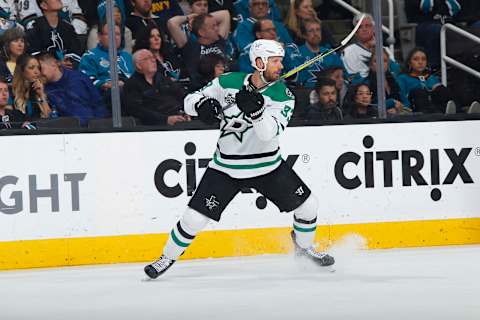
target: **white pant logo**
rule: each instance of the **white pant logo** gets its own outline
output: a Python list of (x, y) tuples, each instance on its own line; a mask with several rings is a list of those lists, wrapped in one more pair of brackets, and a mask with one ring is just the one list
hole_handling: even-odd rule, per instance
[(206, 207), (210, 210), (212, 210), (220, 204), (216, 199), (217, 198), (213, 195), (211, 195), (210, 198), (205, 198), (206, 204), (205, 202)]
[(301, 196), (305, 193), (301, 185), (295, 192), (295, 194), (298, 194), (296, 195)]

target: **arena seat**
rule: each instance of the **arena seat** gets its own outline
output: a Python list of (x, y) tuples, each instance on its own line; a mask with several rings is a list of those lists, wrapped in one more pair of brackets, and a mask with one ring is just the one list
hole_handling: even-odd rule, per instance
[(75, 128), (79, 128), (81, 127), (80, 123), (80, 119), (76, 117), (57, 117), (59, 118), (49, 119), (41, 119), (34, 121), (35, 126), (39, 129), (62, 129)]

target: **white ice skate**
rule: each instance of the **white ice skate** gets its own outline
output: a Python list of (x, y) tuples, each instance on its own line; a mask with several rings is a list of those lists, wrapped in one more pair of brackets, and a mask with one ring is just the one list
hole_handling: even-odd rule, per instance
[[(335, 262), (334, 258), (326, 253), (317, 251), (312, 247), (306, 248), (302, 248), (297, 244), (296, 239), (295, 231), (291, 231), (291, 235), (295, 248), (295, 256), (299, 258), (306, 258), (323, 267), (327, 267), (332, 266)], [(332, 271), (335, 270), (332, 268), (328, 268)]]
[(150, 279), (155, 279), (168, 270), (175, 262), (175, 260), (170, 259), (162, 255), (158, 260), (146, 266), (145, 265), (144, 271)]

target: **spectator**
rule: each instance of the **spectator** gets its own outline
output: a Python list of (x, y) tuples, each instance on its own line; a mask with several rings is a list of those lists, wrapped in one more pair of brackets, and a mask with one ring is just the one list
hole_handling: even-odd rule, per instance
[[(69, 23), (73, 26), (76, 34), (82, 35), (86, 35), (88, 30), (86, 20), (80, 7), (77, 0), (60, 0), (63, 8), (59, 11), (59, 15), (60, 19), (64, 20)], [(22, 24), (28, 28), (34, 19), (43, 15), (41, 8), (41, 1), (37, 0), (37, 1), (28, 0), (19, 3), (14, 7), (18, 8), (17, 18)]]
[(81, 45), (76, 33), (72, 25), (59, 17), (59, 13), (62, 9), (63, 5), (61, 0), (37, 0), (39, 6), (42, 11), (43, 15), (34, 19), (27, 27), (27, 41), (29, 45), (28, 52), (34, 54), (47, 51), (54, 52), (65, 67), (69, 68), (73, 68), (75, 63), (80, 60), (81, 52)]
[(197, 41), (190, 38), (182, 49), (182, 56), (185, 62), (190, 78), (192, 87), (198, 87), (200, 83), (198, 68), (199, 62), (202, 56), (213, 53), (218, 54), (226, 58), (227, 62), (229, 58), (226, 52), (226, 34), (221, 34), (217, 22), (214, 17), (209, 14), (205, 15), (199, 15), (194, 18), (192, 24), (192, 32), (197, 37)]
[[(328, 47), (321, 46), (322, 40), (321, 24), (319, 20), (305, 20), (301, 27), (301, 32), (305, 40), (306, 40), (304, 45), (300, 46), (299, 50), (302, 57), (302, 63), (311, 59), (320, 54), (322, 54), (330, 50)], [(340, 57), (337, 53), (333, 53), (313, 64), (299, 73), (298, 80), (298, 84), (312, 89), (315, 85), (316, 79), (316, 73), (321, 72), (322, 70), (330, 68), (334, 66), (339, 66), (343, 68), (343, 63)]]
[[(190, 0), (192, 9), (192, 13), (188, 15), (175, 16), (168, 21), (167, 26), (171, 36), (176, 44), (177, 47), (181, 49), (186, 45), (189, 39), (196, 40), (194, 35), (191, 34), (192, 24), (194, 18), (200, 15), (204, 15), (208, 14), (208, 2), (205, 0)], [(214, 18), (218, 27), (218, 31), (221, 37), (226, 40), (230, 32), (230, 16), (228, 10), (222, 10), (210, 14), (210, 16)]]
[(11, 86), (12, 81), (17, 59), (25, 53), (26, 49), (25, 32), (19, 27), (15, 27), (4, 32), (1, 39), (1, 44), (3, 49), (1, 53), (0, 66), (0, 76)]
[[(410, 109), (404, 107), (403, 102), (405, 99), (401, 97), (400, 86), (394, 75), (388, 70), (389, 59), (387, 51), (384, 48), (383, 53), (383, 61), (385, 73), (385, 93), (387, 113), (391, 115), (400, 114), (411, 111)], [(376, 74), (377, 63), (376, 52), (374, 51), (370, 60), (369, 67), (369, 73), (366, 78), (358, 78), (352, 81), (352, 84), (363, 83), (367, 84), (371, 88), (373, 99), (373, 104), (378, 104), (377, 87), (377, 72)]]
[(429, 71), (428, 65), (427, 54), (425, 50), (421, 48), (414, 48), (408, 55), (406, 61), (407, 70), (398, 77), (398, 81), (401, 89), (401, 93), (404, 98), (404, 105), (413, 109), (413, 111), (427, 113), (456, 113), (456, 106), (448, 89), (442, 85), (440, 79)]
[[(271, 8), (268, 0), (249, 0), (249, 4), (250, 12), (251, 16), (247, 19), (240, 23), (237, 27), (234, 33), (234, 40), (240, 52), (243, 51), (246, 46), (254, 41), (255, 39), (253, 31), (253, 26), (257, 20), (262, 19), (268, 18), (268, 14)], [(273, 20), (274, 25), (278, 36), (280, 41), (285, 44), (289, 44), (293, 42), (290, 36), (283, 23)]]
[(341, 109), (338, 105), (338, 98), (335, 81), (327, 78), (320, 78), (318, 82), (315, 90), (318, 96), (318, 102), (308, 106), (305, 112), (304, 118), (310, 120), (343, 120), (343, 114)]
[(424, 48), (427, 55), (428, 55), (431, 67), (436, 70), (440, 65), (440, 32), (443, 24), (447, 22), (452, 22), (454, 17), (456, 17), (460, 12), (462, 8), (461, 3), (464, 1), (454, 0), (431, 0), (427, 1), (421, 0), (411, 0), (405, 2), (405, 10), (410, 22), (414, 22), (417, 23), (416, 30), (416, 45)]
[[(365, 78), (368, 74), (368, 69), (369, 71), (368, 63), (371, 57), (372, 51), (375, 47), (374, 26), (373, 17), (367, 13), (355, 35), (356, 42), (347, 46), (344, 50), (343, 55), (343, 60), (346, 71), (351, 75), (359, 74), (359, 76)], [(362, 16), (356, 15), (353, 20), (353, 24), (356, 25)]]
[[(327, 78), (335, 81), (337, 92), (337, 98), (338, 104), (341, 108), (344, 104), (344, 99), (348, 90), (348, 86), (344, 78), (344, 68), (341, 65), (337, 66), (333, 66), (329, 68), (316, 73), (318, 82), (321, 78)], [(318, 95), (316, 90), (313, 90), (310, 94), (310, 104), (318, 103)]]
[(216, 54), (210, 54), (203, 56), (200, 60), (198, 69), (199, 69), (200, 80), (200, 84), (199, 88), (207, 85), (211, 81), (219, 76), (225, 72), (225, 68), (226, 62), (224, 57), (220, 55)]
[(8, 84), (6, 80), (0, 77), (0, 129), (7, 128), (21, 128), (25, 119), (24, 114), (17, 110), (12, 108), (9, 102), (10, 100), (10, 96)]
[[(252, 32), (254, 33), (254, 40), (261, 39), (273, 40), (277, 40), (277, 35), (275, 26), (272, 20), (266, 19), (258, 19), (254, 24)], [(298, 48), (294, 43), (289, 43), (287, 44), (283, 44), (285, 51), (285, 55), (282, 63), (286, 72), (301, 64), (302, 62), (302, 58)], [(248, 44), (243, 50), (239, 58), (240, 71), (250, 73), (254, 71), (254, 69), (250, 61), (249, 54), (251, 44)], [(298, 74), (296, 74), (288, 79), (290, 82), (294, 82), (297, 80)]]
[[(345, 48), (342, 57), (346, 71), (349, 75), (350, 78), (360, 77), (365, 78), (369, 72), (369, 68), (368, 64), (370, 60), (372, 53), (375, 49), (374, 23), (373, 18), (370, 14), (365, 14), (365, 17), (356, 33), (355, 37), (356, 41)], [(388, 68), (394, 75), (400, 74), (400, 66), (390, 58)], [(362, 15), (358, 15), (354, 17), (353, 22), (356, 26)]]
[[(92, 26), (100, 24), (99, 23), (98, 10), (98, 5), (104, 0), (84, 0), (79, 2), (79, 4), (86, 19), (89, 30)], [(114, 0), (114, 5), (116, 5), (120, 6), (122, 11), (123, 11), (126, 17), (126, 13), (124, 4), (124, 0)]]
[(237, 23), (237, 13), (235, 10), (234, 3), (233, 5), (233, 0), (208, 0), (208, 7), (209, 13), (212, 13), (223, 10), (227, 10), (229, 11), (230, 19), (230, 24), (233, 31), (236, 27)]
[(146, 6), (151, 6), (150, 13), (157, 18), (161, 25), (162, 30), (166, 30), (166, 22), (171, 18), (178, 15), (182, 15), (183, 12), (177, 0), (133, 0), (129, 1), (126, 1), (127, 8), (127, 12), (131, 12), (131, 5), (134, 4), (133, 12), (138, 3), (141, 6), (145, 5)]
[[(305, 41), (305, 33), (303, 32), (304, 28), (304, 24), (306, 20), (317, 20), (320, 24), (320, 21), (314, 9), (312, 4), (312, 0), (293, 0), (290, 2), (290, 6), (286, 20), (286, 25), (289, 32), (294, 42), (298, 45), (302, 45)], [(330, 48), (334, 45), (334, 41), (332, 35), (324, 26), (321, 30), (321, 36), (320, 38), (322, 46)]]
[(139, 34), (134, 47), (134, 52), (135, 52), (141, 49), (147, 49), (151, 51), (155, 58), (157, 63), (157, 70), (167, 77), (174, 81), (178, 81), (181, 77), (180, 64), (169, 43), (165, 42), (165, 37), (157, 26), (151, 25), (144, 31)]
[(46, 80), (45, 89), (51, 108), (57, 111), (59, 116), (72, 117), (78, 117), (82, 126), (86, 126), (89, 120), (95, 118), (105, 118), (110, 116), (97, 89), (94, 87), (89, 78), (79, 71), (62, 68), (60, 64), (52, 54), (42, 54), (38, 57), (41, 67), (41, 71)]
[[(183, 48), (190, 37), (192, 36), (191, 31), (192, 22), (194, 17), (203, 14), (208, 14), (208, 4), (207, 0), (188, 0), (188, 14), (184, 15), (180, 15), (173, 17), (167, 21), (167, 28), (171, 36), (175, 43), (178, 48)], [(219, 24), (221, 22), (217, 20)]]
[[(110, 90), (112, 87), (112, 80), (110, 72), (110, 60), (108, 50), (109, 43), (108, 34), (108, 25), (105, 23), (99, 31), (98, 36), (99, 42), (97, 47), (85, 53), (80, 61), (79, 70), (86, 74), (97, 88), (100, 89), (108, 104), (110, 96)], [(115, 28), (115, 42), (118, 50), (117, 53), (117, 63), (119, 82), (119, 86), (122, 87), (124, 83), (134, 72), (132, 57), (128, 52), (119, 49), (121, 44), (121, 34), (120, 27), (116, 25)]]
[(209, 2), (206, 0), (188, 0), (188, 1), (190, 8), (189, 15), (190, 13), (197, 14), (205, 14), (209, 13)]
[(2, 35), (5, 31), (16, 27), (17, 25), (15, 14), (15, 10), (10, 9), (15, 6), (14, 5), (13, 0), (3, 0), (5, 1), (0, 1), (0, 35)]
[[(132, 53), (132, 47), (133, 39), (131, 30), (125, 26), (125, 12), (121, 8), (119, 4), (119, 0), (114, 0), (114, 20), (116, 25), (120, 26), (121, 32), (121, 48), (128, 52), (128, 53)], [(90, 50), (94, 48), (98, 43), (98, 24), (94, 24), (91, 28), (88, 35), (87, 44), (87, 49)], [(99, 19), (99, 24), (102, 25), (106, 22), (106, 1), (102, 0), (99, 4), (97, 8), (98, 15)]]
[(52, 111), (48, 102), (44, 87), (43, 81), (41, 77), (40, 66), (39, 62), (35, 57), (25, 54), (18, 58), (13, 79), (14, 107), (27, 117), (27, 119), (46, 118), (50, 117)]
[(150, 51), (142, 48), (134, 53), (134, 60), (136, 71), (132, 77), (126, 82), (123, 94), (124, 109), (127, 115), (136, 117), (145, 125), (173, 125), (179, 122), (190, 121), (190, 117), (181, 113), (184, 95), (183, 89), (160, 72), (157, 72), (157, 68), (156, 59)]
[(354, 85), (350, 87), (345, 100), (345, 109), (348, 113), (350, 118), (356, 119), (360, 119), (377, 118), (377, 110), (372, 104), (372, 94), (369, 86), (363, 83), (359, 83), (361, 84)]
[[(237, 14), (237, 17), (240, 22), (246, 21), (251, 15), (251, 0), (238, 0), (234, 2), (234, 7)], [(276, 4), (275, 0), (268, 0), (268, 4), (269, 8), (268, 15), (265, 17), (274, 21), (282, 23), (282, 16)]]
[[(134, 5), (133, 11), (128, 17), (126, 21), (126, 25), (131, 31), (134, 39), (136, 39), (137, 35), (141, 32), (145, 30), (150, 25), (155, 25), (163, 31), (167, 30), (166, 29), (166, 21), (164, 21), (158, 16), (152, 13), (152, 0), (131, 0)], [(180, 9), (178, 14), (182, 14)]]

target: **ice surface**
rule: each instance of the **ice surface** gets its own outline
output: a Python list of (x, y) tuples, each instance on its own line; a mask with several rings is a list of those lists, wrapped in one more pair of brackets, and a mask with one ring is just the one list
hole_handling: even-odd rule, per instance
[(162, 277), (154, 281), (144, 281), (143, 264), (125, 264), (0, 272), (0, 320), (33, 319), (37, 320), (110, 319), (229, 319), (400, 319), (405, 320), (428, 319), (480, 319), (480, 246), (471, 246), (362, 251), (356, 250), (358, 243), (349, 242), (333, 248), (337, 262), (335, 273), (326, 272), (319, 267), (297, 262), (289, 255), (274, 255), (251, 257), (179, 261)]

